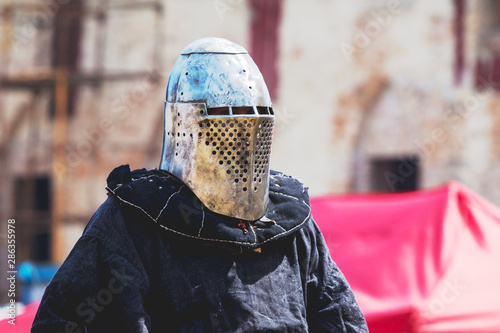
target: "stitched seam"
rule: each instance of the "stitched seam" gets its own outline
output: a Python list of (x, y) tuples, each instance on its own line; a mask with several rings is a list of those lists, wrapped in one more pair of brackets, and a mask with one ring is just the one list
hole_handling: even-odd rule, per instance
[(201, 207), (202, 213), (202, 217), (201, 226), (198, 232), (198, 237), (200, 237), (202, 229), (203, 229), (204, 225), (205, 213), (203, 208), (203, 204)]
[(300, 201), (300, 199), (296, 197), (289, 195), (278, 192), (271, 190), (269, 191), (271, 192), (282, 195), (287, 197), (292, 198), (298, 201)]
[(178, 234), (184, 236), (191, 238), (209, 241), (212, 241), (224, 243), (229, 243), (241, 245), (253, 245), (256, 243), (242, 242), (236, 241), (224, 240), (209, 238), (199, 237), (183, 233), (167, 227), (163, 225), (159, 224), (159, 226), (167, 230)]
[(150, 178), (156, 176), (154, 175), (150, 175), (148, 176), (137, 178), (131, 178), (132, 181), (137, 181)]
[[(309, 217), (311, 213), (311, 209), (309, 205), (306, 202), (302, 201), (298, 198), (293, 196), (270, 190), (270, 192), (284, 196), (295, 199), (296, 200), (303, 203), (309, 208), (309, 212), (308, 217)], [(285, 228), (278, 224), (275, 225), (277, 225), (283, 230), (286, 232), (287, 232)], [(265, 241), (268, 241), (281, 234), (279, 234), (275, 236)], [(288, 231), (290, 231), (296, 228), (297, 226), (293, 228)], [(299, 226), (305, 222), (303, 221), (302, 223), (298, 225)]]
[(114, 194), (115, 194), (114, 191), (115, 190), (119, 189), (123, 184), (117, 184), (117, 187), (113, 190), (107, 186), (104, 188), (110, 191)]
[(156, 223), (157, 221), (163, 212), (166, 207), (167, 207), (170, 200), (174, 195), (179, 193), (185, 185), (182, 185), (177, 192), (173, 193), (168, 199), (166, 203), (159, 213), (155, 220)]
[[(284, 194), (277, 192), (272, 191), (272, 192), (293, 198), (300, 202), (304, 204), (309, 208), (309, 212), (306, 218), (299, 224), (289, 230), (282, 233), (276, 235), (266, 240), (261, 243), (253, 242), (255, 243), (224, 240), (195, 236), (183, 233), (167, 227), (158, 223), (157, 219), (155, 219), (144, 210), (144, 209), (121, 198), (113, 191), (107, 187), (120, 201), (137, 208), (144, 212), (146, 215), (161, 227), (167, 230), (186, 237), (191, 238), (209, 241), (213, 241), (223, 243), (227, 243), (243, 245), (253, 245), (257, 244), (261, 245), (266, 243), (282, 235), (287, 234), (291, 232), (301, 226), (310, 218), (311, 214), (311, 208), (306, 202), (302, 201), (295, 197)], [(176, 193), (172, 194), (167, 201), (167, 205), (171, 197), (180, 191), (180, 189)], [(158, 216), (159, 218), (163, 210), (163, 209)], [(285, 231), (287, 229), (281, 228)], [(185, 186), (184, 184), (181, 188)]]
[(129, 205), (137, 208), (144, 212), (144, 213), (154, 221), (156, 222), (156, 220), (150, 215), (141, 207), (132, 203), (129, 202), (121, 198), (120, 196), (116, 195), (116, 193), (110, 189), (111, 192), (121, 201)]
[[(303, 200), (302, 202), (309, 208), (309, 212), (306, 218), (299, 224), (287, 231), (276, 235), (266, 240), (261, 243), (258, 243), (261, 245), (266, 243), (281, 235), (289, 233), (301, 226), (310, 218), (311, 214), (310, 206), (306, 203)], [(206, 238), (201, 238), (201, 237), (198, 239), (213, 241), (232, 243), (246, 245), (252, 245), (252, 243), (223, 240)], [(185, 234), (182, 233), (168, 228), (162, 225), (159, 225), (162, 227), (166, 229), (182, 235), (184, 235), (193, 238), (197, 238), (197, 237)]]
[(282, 230), (286, 232), (287, 230), (283, 227), (280, 225), (276, 223), (275, 225), (276, 225), (282, 229)]
[(132, 181), (137, 181), (145, 179), (154, 178), (152, 177), (157, 177), (163, 179), (173, 179), (173, 177), (169, 175), (165, 174), (165, 175), (152, 174), (152, 175), (140, 177), (141, 178), (131, 178)]
[(299, 224), (292, 228), (286, 232), (279, 234), (276, 235), (268, 239), (261, 243), (262, 244), (263, 244), (279, 236), (290, 232), (296, 229), (302, 225), (310, 218), (311, 214), (311, 210), (310, 205), (303, 201), (300, 202), (304, 203), (309, 209), (309, 212), (306, 218)]
[[(211, 238), (199, 237), (183, 233), (160, 224), (155, 220), (150, 215), (146, 213), (147, 216), (149, 217), (156, 223), (161, 227), (167, 230), (186, 237), (191, 238), (209, 241), (213, 241), (223, 243), (229, 243), (243, 245), (254, 245), (257, 243), (241, 242), (237, 241), (223, 240)], [(287, 231), (276, 235), (263, 242), (258, 244), (263, 244), (268, 242), (277, 237), (284, 234), (289, 233), (302, 225), (309, 219), (310, 215), (310, 209), (308, 215), (301, 223)], [(135, 205), (131, 206), (137, 207), (143, 211), (145, 211), (143, 209)], [(311, 207), (304, 202), (303, 203), (310, 208)], [(123, 201), (127, 203), (129, 202)]]

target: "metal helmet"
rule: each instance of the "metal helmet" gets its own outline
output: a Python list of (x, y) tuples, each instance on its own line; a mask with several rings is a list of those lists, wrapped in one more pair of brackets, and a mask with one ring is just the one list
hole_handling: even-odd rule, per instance
[(274, 114), (269, 93), (261, 73), (252, 59), (244, 48), (228, 40), (220, 38), (204, 38), (194, 42), (186, 47), (172, 69), (168, 83), (165, 106), (165, 123), (164, 142), (160, 169), (168, 171), (182, 180), (197, 196), (206, 207), (212, 211), (223, 215), (251, 221), (259, 219), (265, 214), (269, 199), (269, 164), (274, 121)]

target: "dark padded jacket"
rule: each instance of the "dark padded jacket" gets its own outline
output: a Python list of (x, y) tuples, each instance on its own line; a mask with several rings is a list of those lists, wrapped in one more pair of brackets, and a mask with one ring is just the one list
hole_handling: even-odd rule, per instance
[(139, 170), (131, 172), (127, 165), (114, 170), (108, 178), (109, 198), (96, 212), (88, 223), (83, 234), (46, 289), (32, 327), (32, 332), (259, 332), (367, 332), (366, 324), (347, 282), (331, 258), (320, 231), (311, 216), (307, 189), (297, 180), (276, 172), (270, 174), (270, 203), (265, 217), (257, 221), (244, 221), (219, 215), (208, 210), (182, 182), (167, 172)]

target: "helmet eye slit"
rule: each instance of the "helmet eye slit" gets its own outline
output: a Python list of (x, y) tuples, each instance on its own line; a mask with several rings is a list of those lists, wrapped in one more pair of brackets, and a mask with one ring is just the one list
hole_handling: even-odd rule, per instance
[(268, 107), (258, 106), (257, 108), (258, 114), (263, 115), (269, 115), (270, 113)]
[(232, 107), (233, 115), (255, 115), (254, 108), (251, 106), (242, 106), (238, 107)]
[(207, 113), (209, 116), (224, 115), (230, 115), (230, 112), (229, 107), (209, 107), (211, 108), (207, 108)]

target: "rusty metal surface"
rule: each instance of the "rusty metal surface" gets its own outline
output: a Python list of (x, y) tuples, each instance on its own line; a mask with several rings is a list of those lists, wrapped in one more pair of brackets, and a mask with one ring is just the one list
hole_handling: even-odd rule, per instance
[[(198, 52), (181, 55), (174, 66), (170, 75), (166, 99), (169, 103), (205, 103), (207, 107), (230, 106), (271, 106), (271, 100), (267, 88), (260, 71), (248, 53), (242, 53), (245, 49), (235, 44), (232, 49), (228, 45), (229, 41), (218, 38), (211, 38), (215, 44), (211, 46), (206, 46), (206, 52), (202, 53), (201, 44), (195, 42), (186, 48), (184, 52)], [(217, 51), (219, 46), (221, 52)]]
[[(164, 144), (160, 169), (167, 170), (185, 182), (203, 203), (206, 207), (217, 213), (247, 220), (257, 220), (264, 215), (268, 203), (269, 165), (274, 119), (270, 97), (261, 74), (257, 67), (248, 54), (240, 54), (242, 47), (228, 45), (229, 41), (216, 39), (213, 46), (204, 39), (202, 43), (196, 42), (185, 50), (195, 50), (200, 53), (183, 54), (176, 63), (169, 80), (165, 110), (165, 123)], [(226, 114), (212, 114), (211, 109), (223, 107)], [(207, 44), (205, 52), (199, 45)]]
[(204, 104), (199, 104), (167, 103), (166, 112), (171, 114), (166, 124), (165, 141), (161, 169), (167, 170), (184, 181), (210, 210), (225, 215), (250, 220), (258, 219), (264, 215), (268, 200), (269, 160), (274, 117), (269, 115), (205, 116), (206, 108)]

